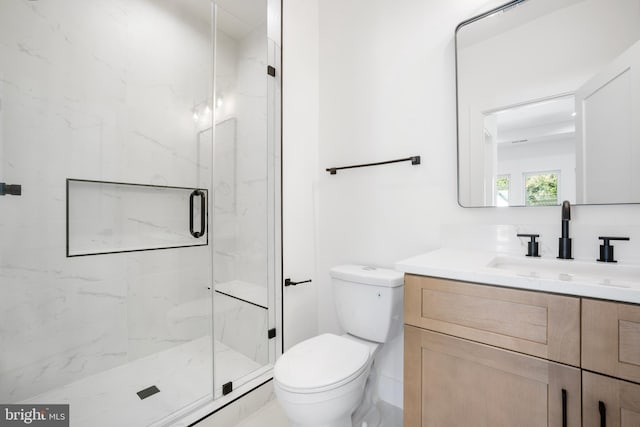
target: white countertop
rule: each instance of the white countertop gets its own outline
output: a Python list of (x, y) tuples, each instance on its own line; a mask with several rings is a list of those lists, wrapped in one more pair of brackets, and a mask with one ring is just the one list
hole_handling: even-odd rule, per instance
[(396, 263), (396, 270), (412, 274), (452, 279), (470, 282), (587, 297), (640, 304), (640, 265), (619, 263), (610, 264), (584, 260), (561, 260), (546, 258), (532, 258), (507, 254), (443, 248), (407, 259)]

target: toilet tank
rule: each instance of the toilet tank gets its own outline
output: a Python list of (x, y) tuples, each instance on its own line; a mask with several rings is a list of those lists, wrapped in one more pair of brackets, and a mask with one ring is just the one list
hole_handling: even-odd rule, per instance
[(359, 265), (344, 265), (334, 267), (330, 269), (333, 285), (335, 303), (341, 326), (349, 334), (371, 341), (383, 343), (400, 332), (403, 322), (403, 290), (404, 278), (403, 273), (391, 270)]

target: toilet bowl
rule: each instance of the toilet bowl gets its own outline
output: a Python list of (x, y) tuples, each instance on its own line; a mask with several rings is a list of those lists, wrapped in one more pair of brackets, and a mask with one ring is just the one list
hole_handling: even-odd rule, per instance
[[(362, 266), (341, 266), (331, 270), (336, 293), (336, 305), (343, 328), (348, 332), (344, 335), (323, 334), (304, 341), (292, 347), (277, 360), (274, 369), (274, 390), (277, 398), (288, 417), (292, 427), (352, 427), (351, 416), (361, 403), (374, 358), (381, 344), (385, 342), (398, 322), (402, 323), (402, 274), (394, 271)], [(348, 307), (349, 313), (341, 312)], [(350, 333), (356, 331), (358, 336)]]
[(275, 380), (274, 385), (275, 394), (293, 426), (334, 427), (351, 427), (351, 415), (360, 403), (377, 344), (368, 345), (357, 341), (352, 338), (330, 334), (324, 334), (305, 341), (291, 348), (276, 364), (274, 371)]

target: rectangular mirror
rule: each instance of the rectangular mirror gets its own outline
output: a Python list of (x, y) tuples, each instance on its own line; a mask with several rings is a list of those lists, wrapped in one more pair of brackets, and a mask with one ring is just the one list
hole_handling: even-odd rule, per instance
[(458, 133), (458, 201), (464, 207), (559, 205), (564, 199), (576, 204), (605, 204), (640, 203), (640, 0), (516, 0), (460, 24), (456, 31), (457, 113)]

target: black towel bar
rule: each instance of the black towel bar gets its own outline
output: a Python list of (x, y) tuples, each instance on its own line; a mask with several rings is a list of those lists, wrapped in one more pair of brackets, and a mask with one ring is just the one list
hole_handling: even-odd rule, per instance
[(420, 165), (420, 156), (413, 156), (410, 157), (399, 159), (379, 162), (364, 164), (346, 166), (338, 167), (327, 168), (326, 171), (332, 175), (336, 174), (338, 170), (356, 168), (374, 166), (407, 161), (411, 161), (411, 165)]

